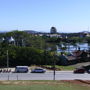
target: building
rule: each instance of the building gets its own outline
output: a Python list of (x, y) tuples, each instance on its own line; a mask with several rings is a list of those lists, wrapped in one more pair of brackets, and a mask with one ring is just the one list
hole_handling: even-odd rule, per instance
[(55, 27), (51, 27), (50, 32), (52, 34), (56, 34), (57, 33), (57, 29)]

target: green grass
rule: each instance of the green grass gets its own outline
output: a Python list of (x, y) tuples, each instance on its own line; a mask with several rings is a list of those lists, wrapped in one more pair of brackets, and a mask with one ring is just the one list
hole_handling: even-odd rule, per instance
[[(54, 66), (58, 69), (56, 70), (61, 70), (68, 71), (76, 69), (75, 68), (75, 66), (62, 66), (56, 65)], [(47, 67), (53, 67), (50, 65), (43, 65)]]
[(25, 86), (19, 86), (15, 85), (17, 86), (11, 85), (12, 86), (8, 85), (4, 86), (5, 85), (0, 85), (0, 90), (90, 90), (90, 87), (86, 87), (72, 86), (62, 86), (64, 85), (59, 86), (45, 85), (39, 85)]
[(62, 70), (66, 70), (66, 71), (70, 70), (74, 70), (75, 68), (75, 66), (57, 66), (56, 64), (56, 68), (60, 68)]
[(0, 90), (90, 90), (90, 86), (81, 85), (64, 82), (58, 81), (12, 81), (14, 82), (10, 81), (9, 82), (11, 83), (5, 84), (1, 84), (0, 86)]

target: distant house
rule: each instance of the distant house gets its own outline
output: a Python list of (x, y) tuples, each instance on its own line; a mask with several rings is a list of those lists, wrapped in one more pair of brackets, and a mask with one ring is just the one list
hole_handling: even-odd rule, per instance
[(84, 32), (80, 32), (80, 37), (90, 37), (90, 32), (86, 31), (82, 31)]

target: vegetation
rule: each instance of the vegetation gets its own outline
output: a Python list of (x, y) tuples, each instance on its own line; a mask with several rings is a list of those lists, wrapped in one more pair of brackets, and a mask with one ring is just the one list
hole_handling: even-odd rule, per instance
[[(9, 56), (8, 54), (9, 58), (9, 66), (24, 65), (30, 65), (34, 64), (39, 65), (52, 65), (54, 61), (55, 58), (56, 62), (56, 64), (59, 59), (58, 56), (54, 55), (57, 53), (55, 53), (56, 49), (56, 45), (58, 45), (60, 49), (65, 50), (67, 49), (66, 45), (67, 43), (74, 44), (74, 45), (78, 42), (82, 42), (87, 41), (89, 44), (90, 40), (89, 38), (86, 38), (72, 37), (73, 38), (69, 37), (73, 35), (73, 34), (70, 34), (68, 38), (52, 37), (48, 37), (44, 35), (42, 36), (40, 36), (36, 34), (30, 34), (23, 31), (11, 31), (13, 32), (1, 33), (0, 36), (0, 67), (5, 66), (6, 66), (7, 51), (8, 49)], [(13, 37), (13, 40), (10, 40), (11, 37)], [(61, 44), (64, 44), (64, 47), (61, 46)], [(76, 35), (77, 37), (77, 34), (75, 34), (74, 33), (74, 37)]]
[(73, 70), (75, 69), (75, 66), (60, 66), (56, 65), (56, 68), (60, 68), (62, 71)]
[(44, 52), (45, 51), (37, 49), (30, 47), (20, 47), (12, 46), (8, 48), (2, 48), (1, 47), (0, 54), (0, 66), (6, 66), (6, 56), (7, 58), (6, 54), (6, 50), (8, 49), (9, 56), (8, 54), (9, 58), (9, 66), (25, 65), (31, 66), (29, 65), (33, 64), (40, 65), (47, 64), (51, 64), (52, 62), (52, 57), (51, 59), (52, 55), (51, 57), (50, 52), (45, 52), (45, 55)]
[(0, 90), (89, 90), (90, 88), (90, 86), (86, 84), (85, 84), (81, 83), (83, 84), (73, 83), (69, 81), (68, 82), (66, 81), (67, 82), (63, 81), (53, 81), (55, 82), (51, 81), (3, 81), (1, 82), (0, 83), (1, 83), (0, 86)]

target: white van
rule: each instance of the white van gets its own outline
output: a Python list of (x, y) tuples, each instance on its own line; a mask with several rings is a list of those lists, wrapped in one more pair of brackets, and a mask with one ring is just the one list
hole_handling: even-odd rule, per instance
[(28, 66), (16, 66), (15, 71), (17, 73), (27, 73), (29, 71)]

